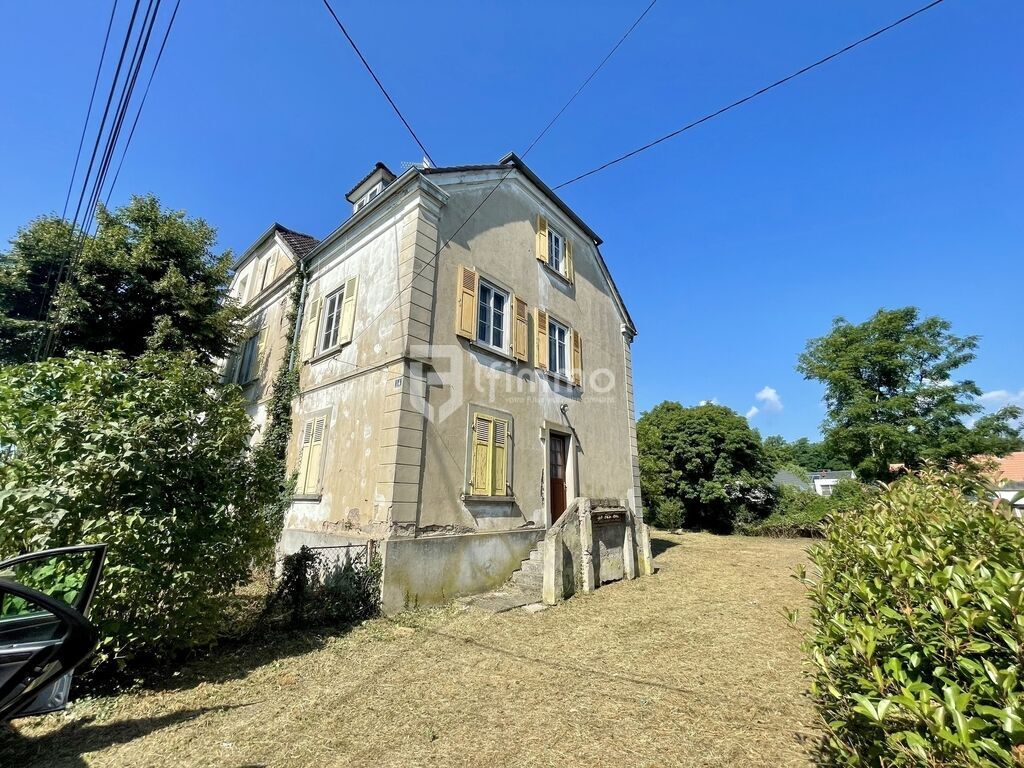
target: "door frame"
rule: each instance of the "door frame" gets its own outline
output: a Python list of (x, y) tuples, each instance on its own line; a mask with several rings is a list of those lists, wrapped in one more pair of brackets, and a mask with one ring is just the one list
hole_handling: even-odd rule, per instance
[(579, 496), (577, 449), (577, 441), (572, 431), (567, 425), (560, 423), (545, 421), (541, 428), (541, 440), (543, 447), (543, 516), (545, 529), (550, 528), (552, 524), (551, 503), (550, 460), (550, 441), (549, 436), (553, 433), (563, 437), (566, 444), (566, 477), (565, 481), (566, 493), (566, 508)]

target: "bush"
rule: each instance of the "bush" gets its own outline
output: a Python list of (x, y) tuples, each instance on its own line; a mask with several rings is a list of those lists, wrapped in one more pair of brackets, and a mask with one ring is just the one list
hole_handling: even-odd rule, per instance
[(820, 496), (812, 491), (805, 491), (789, 486), (780, 487), (776, 509), (770, 516), (762, 520), (736, 526), (738, 532), (744, 535), (774, 537), (801, 537), (818, 538), (823, 535), (823, 526), (827, 517), (838, 512), (864, 509), (875, 494), (875, 489), (854, 480), (843, 480), (836, 485), (830, 497)]
[(980, 486), (963, 476), (930, 472), (906, 477), (885, 488), (868, 513), (838, 514), (827, 527), (825, 540), (811, 549), (811, 558), (819, 573), (812, 579), (802, 574), (812, 602), (812, 628), (807, 645), (813, 669), (812, 691), (828, 729), (827, 749), (836, 763), (851, 766), (1000, 766), (1024, 764), (1024, 700), (1019, 683), (1024, 645), (1024, 530), (1005, 506), (993, 509)]
[(321, 552), (303, 545), (299, 550), (283, 558), (281, 578), (276, 589), (269, 599), (265, 613), (271, 623), (284, 623), (294, 628), (299, 627), (338, 626), (373, 617), (379, 614), (381, 566), (379, 557), (372, 557), (367, 564), (365, 553), (354, 557), (345, 556), (338, 561), (328, 560)]
[(139, 655), (156, 656), (213, 640), (220, 627), (223, 597), (250, 577), (254, 563), (269, 561), (281, 522), (266, 512), (276, 500), (279, 482), (250, 456), (252, 428), (237, 387), (220, 387), (212, 370), (187, 356), (154, 353), (131, 361), (117, 355), (77, 355), (0, 369), (0, 511), (0, 557), (78, 543), (106, 542), (109, 547), (105, 574), (95, 597), (91, 617), (102, 632), (97, 663), (124, 662)]

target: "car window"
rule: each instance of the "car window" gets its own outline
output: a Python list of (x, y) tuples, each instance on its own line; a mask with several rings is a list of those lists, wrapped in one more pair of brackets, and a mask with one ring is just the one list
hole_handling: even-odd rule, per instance
[[(91, 552), (79, 552), (58, 554), (17, 564), (0, 570), (0, 578), (11, 580), (36, 590), (54, 599), (74, 607), (85, 587), (89, 570), (94, 558)], [(0, 605), (0, 618), (33, 614), (41, 611), (37, 606), (30, 605), (22, 598), (5, 594)]]

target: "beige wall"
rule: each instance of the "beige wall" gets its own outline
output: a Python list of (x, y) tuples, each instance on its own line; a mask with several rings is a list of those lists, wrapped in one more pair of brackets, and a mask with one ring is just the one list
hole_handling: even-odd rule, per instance
[[(526, 182), (514, 177), (504, 182), (440, 256), (433, 341), (441, 385), (428, 388), (428, 400), (437, 414), (454, 395), (462, 404), (443, 418), (428, 419), (419, 525), (428, 531), (511, 529), (529, 523), (547, 525), (546, 452), (545, 429), (568, 430), (559, 406), (568, 405), (568, 420), (574, 428), (575, 468), (571, 467), (568, 494), (633, 500), (632, 446), (622, 316), (599, 266), (593, 242)], [(528, 364), (517, 363), (455, 336), (456, 285), (460, 263), (475, 268), (481, 276), (525, 299), (531, 310), (530, 330), (531, 358)], [(475, 409), (512, 416), (511, 476), (515, 503), (461, 502), (459, 496), (466, 487), (470, 419)], [(539, 306), (583, 335), (583, 388), (566, 388), (534, 368), (532, 308)], [(571, 285), (538, 262), (535, 253), (535, 224), (538, 212), (573, 240), (575, 279)], [(448, 186), (440, 179), (451, 197), (442, 214), (440, 226), (442, 242), (453, 233), (494, 186), (494, 179), (477, 184)], [(462, 372), (454, 371), (445, 350), (457, 350), (462, 357)]]

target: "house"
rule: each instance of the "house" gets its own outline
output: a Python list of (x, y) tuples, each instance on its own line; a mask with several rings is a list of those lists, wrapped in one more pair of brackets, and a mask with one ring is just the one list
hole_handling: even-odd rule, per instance
[(785, 486), (790, 487), (802, 492), (811, 491), (813, 487), (808, 477), (802, 472), (797, 472), (787, 469), (782, 469), (777, 471), (773, 478), (773, 485), (778, 488)]
[[(247, 308), (251, 333), (225, 367), (225, 377), (243, 386), (255, 423), (265, 425), (273, 379), (290, 360), (299, 368), (299, 392), (293, 402), (289, 464), (298, 479), (279, 548), (286, 553), (305, 545), (344, 551), (370, 548), (382, 557), (384, 610), (391, 611), (497, 588), (514, 575), (526, 588), (544, 587), (548, 601), (614, 579), (650, 572), (650, 547), (641, 504), (631, 369), (631, 344), (637, 332), (601, 254), (601, 238), (513, 153), (495, 164), (410, 168), (398, 176), (380, 162), (346, 195), (352, 214), (322, 240), (273, 224), (237, 261), (230, 293)], [(298, 342), (289, 350), (289, 330)]]
[(810, 472), (810, 478), (815, 492), (820, 496), (831, 496), (836, 485), (843, 480), (851, 480), (855, 479), (855, 473), (851, 470), (842, 470), (838, 471), (820, 470), (822, 471)]
[(1000, 458), (994, 459), (995, 463), (991, 471), (993, 482), (993, 490), (996, 496), (1011, 502), (1018, 511), (1024, 512), (1024, 451), (1017, 451)]

